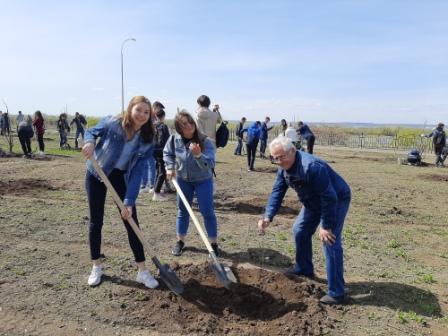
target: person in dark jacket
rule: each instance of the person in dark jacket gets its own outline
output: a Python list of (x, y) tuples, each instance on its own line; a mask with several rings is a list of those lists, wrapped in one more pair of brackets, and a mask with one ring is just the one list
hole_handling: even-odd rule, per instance
[(274, 127), (272, 126), (269, 127), (270, 117), (268, 116), (266, 116), (265, 121), (261, 124), (260, 147), (260, 158), (266, 158), (265, 153), (267, 145), (268, 136), (268, 132)]
[(294, 189), (303, 205), (293, 227), (293, 231), (296, 247), (295, 265), (285, 273), (289, 276), (297, 276), (314, 277), (314, 271), (312, 259), (312, 237), (320, 223), (319, 236), (324, 248), (328, 283), (328, 294), (321, 298), (321, 303), (332, 304), (343, 303), (345, 296), (345, 284), (343, 274), (343, 261), (342, 232), (345, 219), (348, 212), (351, 196), (350, 188), (343, 178), (334, 171), (326, 162), (307, 153), (296, 150), (291, 140), (286, 137), (280, 136), (272, 141), (270, 145), (270, 151), (274, 161), (280, 166), (277, 172), (276, 178), (271, 195), (268, 201), (263, 219), (259, 220), (258, 227), (260, 234), (264, 234), (267, 228), (280, 208), (282, 201), (289, 187)]
[(35, 128), (35, 132), (39, 146), (39, 154), (43, 154), (45, 149), (44, 138), (43, 138), (45, 131), (45, 124), (43, 116), (41, 112), (42, 111), (37, 110), (34, 115), (33, 126)]
[(304, 122), (300, 121), (298, 123), (298, 132), (301, 136), (301, 138), (306, 140), (307, 142), (307, 151), (309, 154), (313, 154), (313, 150), (315, 141), (315, 137), (313, 133), (310, 129), (308, 125), (303, 123)]
[(433, 149), (436, 156), (436, 160), (435, 163), (436, 167), (443, 167), (445, 158), (446, 158), (444, 151), (444, 147), (446, 146), (446, 134), (444, 130), (444, 124), (440, 122), (437, 126), (431, 133), (427, 135), (423, 134), (421, 135), (424, 137), (430, 138), (431, 136), (433, 139)]
[(10, 127), (10, 120), (8, 112), (4, 112), (2, 115), (2, 135), (9, 135), (11, 130)]
[(30, 116), (28, 116), (25, 121), (21, 121), (18, 125), (18, 135), (21, 146), (24, 153), (25, 157), (31, 157), (31, 140), (34, 136), (34, 132), (32, 126), (32, 120)]
[(238, 124), (235, 130), (235, 134), (237, 138), (237, 147), (235, 148), (234, 155), (241, 155), (241, 153), (243, 145), (243, 140), (241, 132), (244, 128), (244, 123), (246, 122), (246, 118), (244, 116)]
[(166, 180), (166, 173), (165, 164), (163, 158), (163, 150), (165, 146), (170, 135), (169, 130), (167, 126), (164, 122), (165, 118), (165, 111), (162, 109), (158, 109), (156, 113), (157, 121), (155, 127), (155, 142), (154, 157), (156, 161), (156, 166), (157, 176), (154, 188), (153, 201), (163, 201), (168, 200), (165, 194), (162, 194), (161, 191), (163, 185)]
[(70, 123), (70, 127), (74, 124), (76, 125), (75, 142), (75, 148), (77, 149), (79, 145), (78, 140), (78, 138), (84, 139), (85, 130), (83, 129), (87, 126), (87, 122), (85, 118), (85, 117), (78, 112), (75, 113), (75, 117)]
[(151, 274), (145, 264), (145, 256), (143, 246), (136, 234), (131, 227), (128, 220), (132, 217), (139, 226), (136, 210), (136, 200), (138, 196), (140, 182), (142, 178), (144, 163), (153, 153), (154, 129), (150, 116), (152, 109), (150, 101), (145, 96), (136, 96), (131, 99), (126, 110), (119, 117), (105, 117), (95, 126), (87, 130), (85, 134), (85, 143), (82, 149), (83, 154), (87, 160), (86, 187), (90, 215), (89, 236), (90, 255), (92, 262), (92, 270), (87, 282), (91, 286), (100, 285), (103, 273), (101, 253), (101, 240), (107, 188), (98, 175), (89, 159), (94, 156), (119, 196), (123, 201), (125, 208), (120, 211), (121, 215), (138, 270), (136, 281), (143, 284), (150, 289), (158, 287), (158, 282)]
[(244, 133), (247, 132), (246, 144), (247, 156), (248, 166), (248, 170), (249, 172), (254, 170), (254, 165), (256, 154), (256, 152), (261, 133), (260, 129), (261, 125), (260, 121), (256, 121), (256, 122), (252, 124), (249, 128), (244, 128), (241, 132), (242, 137)]
[(71, 132), (70, 131), (70, 128), (68, 124), (67, 118), (67, 114), (66, 113), (61, 113), (57, 122), (57, 127), (60, 137), (60, 147), (61, 149), (68, 145), (67, 140), (67, 133)]

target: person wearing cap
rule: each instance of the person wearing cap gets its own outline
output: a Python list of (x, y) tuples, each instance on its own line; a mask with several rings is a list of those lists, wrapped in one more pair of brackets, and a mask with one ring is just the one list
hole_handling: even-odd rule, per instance
[(428, 138), (432, 137), (433, 139), (433, 149), (436, 156), (436, 160), (435, 163), (436, 167), (443, 167), (444, 165), (444, 160), (446, 159), (446, 155), (444, 149), (446, 145), (446, 134), (444, 130), (444, 124), (440, 122), (441, 123), (438, 123), (437, 127), (432, 130), (432, 132), (427, 135), (423, 134), (420, 136)]

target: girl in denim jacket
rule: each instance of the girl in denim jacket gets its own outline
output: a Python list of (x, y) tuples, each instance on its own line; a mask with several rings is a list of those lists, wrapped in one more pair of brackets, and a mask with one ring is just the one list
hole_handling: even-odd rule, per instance
[[(145, 96), (135, 96), (131, 100), (127, 109), (121, 117), (107, 117), (103, 119), (94, 127), (85, 132), (85, 144), (81, 151), (88, 160), (93, 154), (116, 191), (124, 203), (126, 208), (120, 213), (127, 232), (130, 245), (139, 271), (136, 281), (142, 283), (149, 288), (154, 288), (159, 285), (146, 267), (143, 246), (129, 224), (127, 220), (132, 217), (138, 225), (135, 203), (139, 192), (140, 182), (142, 178), (144, 163), (153, 152), (153, 143), (154, 131), (151, 119), (151, 103)], [(89, 236), (90, 252), (93, 265), (88, 281), (89, 286), (97, 286), (101, 281), (103, 270), (101, 255), (101, 232), (103, 223), (106, 188), (93, 168), (92, 163), (87, 161), (86, 186), (90, 215)], [(96, 145), (97, 138), (101, 138)]]
[[(217, 242), (217, 222), (214, 210), (213, 197), (213, 179), (212, 170), (215, 165), (215, 148), (213, 142), (207, 137), (199, 132), (196, 124), (193, 118), (186, 110), (183, 110), (175, 116), (175, 125), (176, 133), (169, 138), (163, 152), (163, 156), (166, 167), (166, 174), (168, 179), (176, 176), (177, 181), (190, 205), (195, 195), (198, 201), (199, 209), (203, 217), (207, 233), (216, 254), (219, 254)], [(176, 221), (177, 241), (171, 252), (177, 256), (181, 256), (185, 245), (184, 241), (186, 236), (189, 224), (189, 215), (179, 196), (177, 196), (178, 213)]]

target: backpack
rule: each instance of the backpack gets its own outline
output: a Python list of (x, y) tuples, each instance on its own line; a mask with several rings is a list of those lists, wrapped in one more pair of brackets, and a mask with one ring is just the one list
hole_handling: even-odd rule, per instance
[(222, 121), (216, 132), (216, 147), (218, 148), (222, 147), (222, 148), (226, 146), (229, 138), (229, 130), (227, 126), (227, 121)]
[(435, 134), (434, 133), (433, 143), (436, 145), (444, 145), (445, 143), (445, 133), (444, 131), (440, 131)]

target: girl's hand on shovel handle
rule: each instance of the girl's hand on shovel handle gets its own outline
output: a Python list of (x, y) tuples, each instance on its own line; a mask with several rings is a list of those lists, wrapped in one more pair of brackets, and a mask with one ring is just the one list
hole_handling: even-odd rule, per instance
[(82, 153), (86, 159), (90, 159), (90, 158), (93, 154), (95, 146), (95, 144), (91, 143), (86, 143), (82, 148)]
[(124, 220), (129, 220), (132, 216), (132, 207), (126, 207), (121, 211), (121, 215)]
[(173, 170), (167, 170), (166, 172), (166, 176), (167, 180), (170, 180), (175, 177), (175, 171)]

